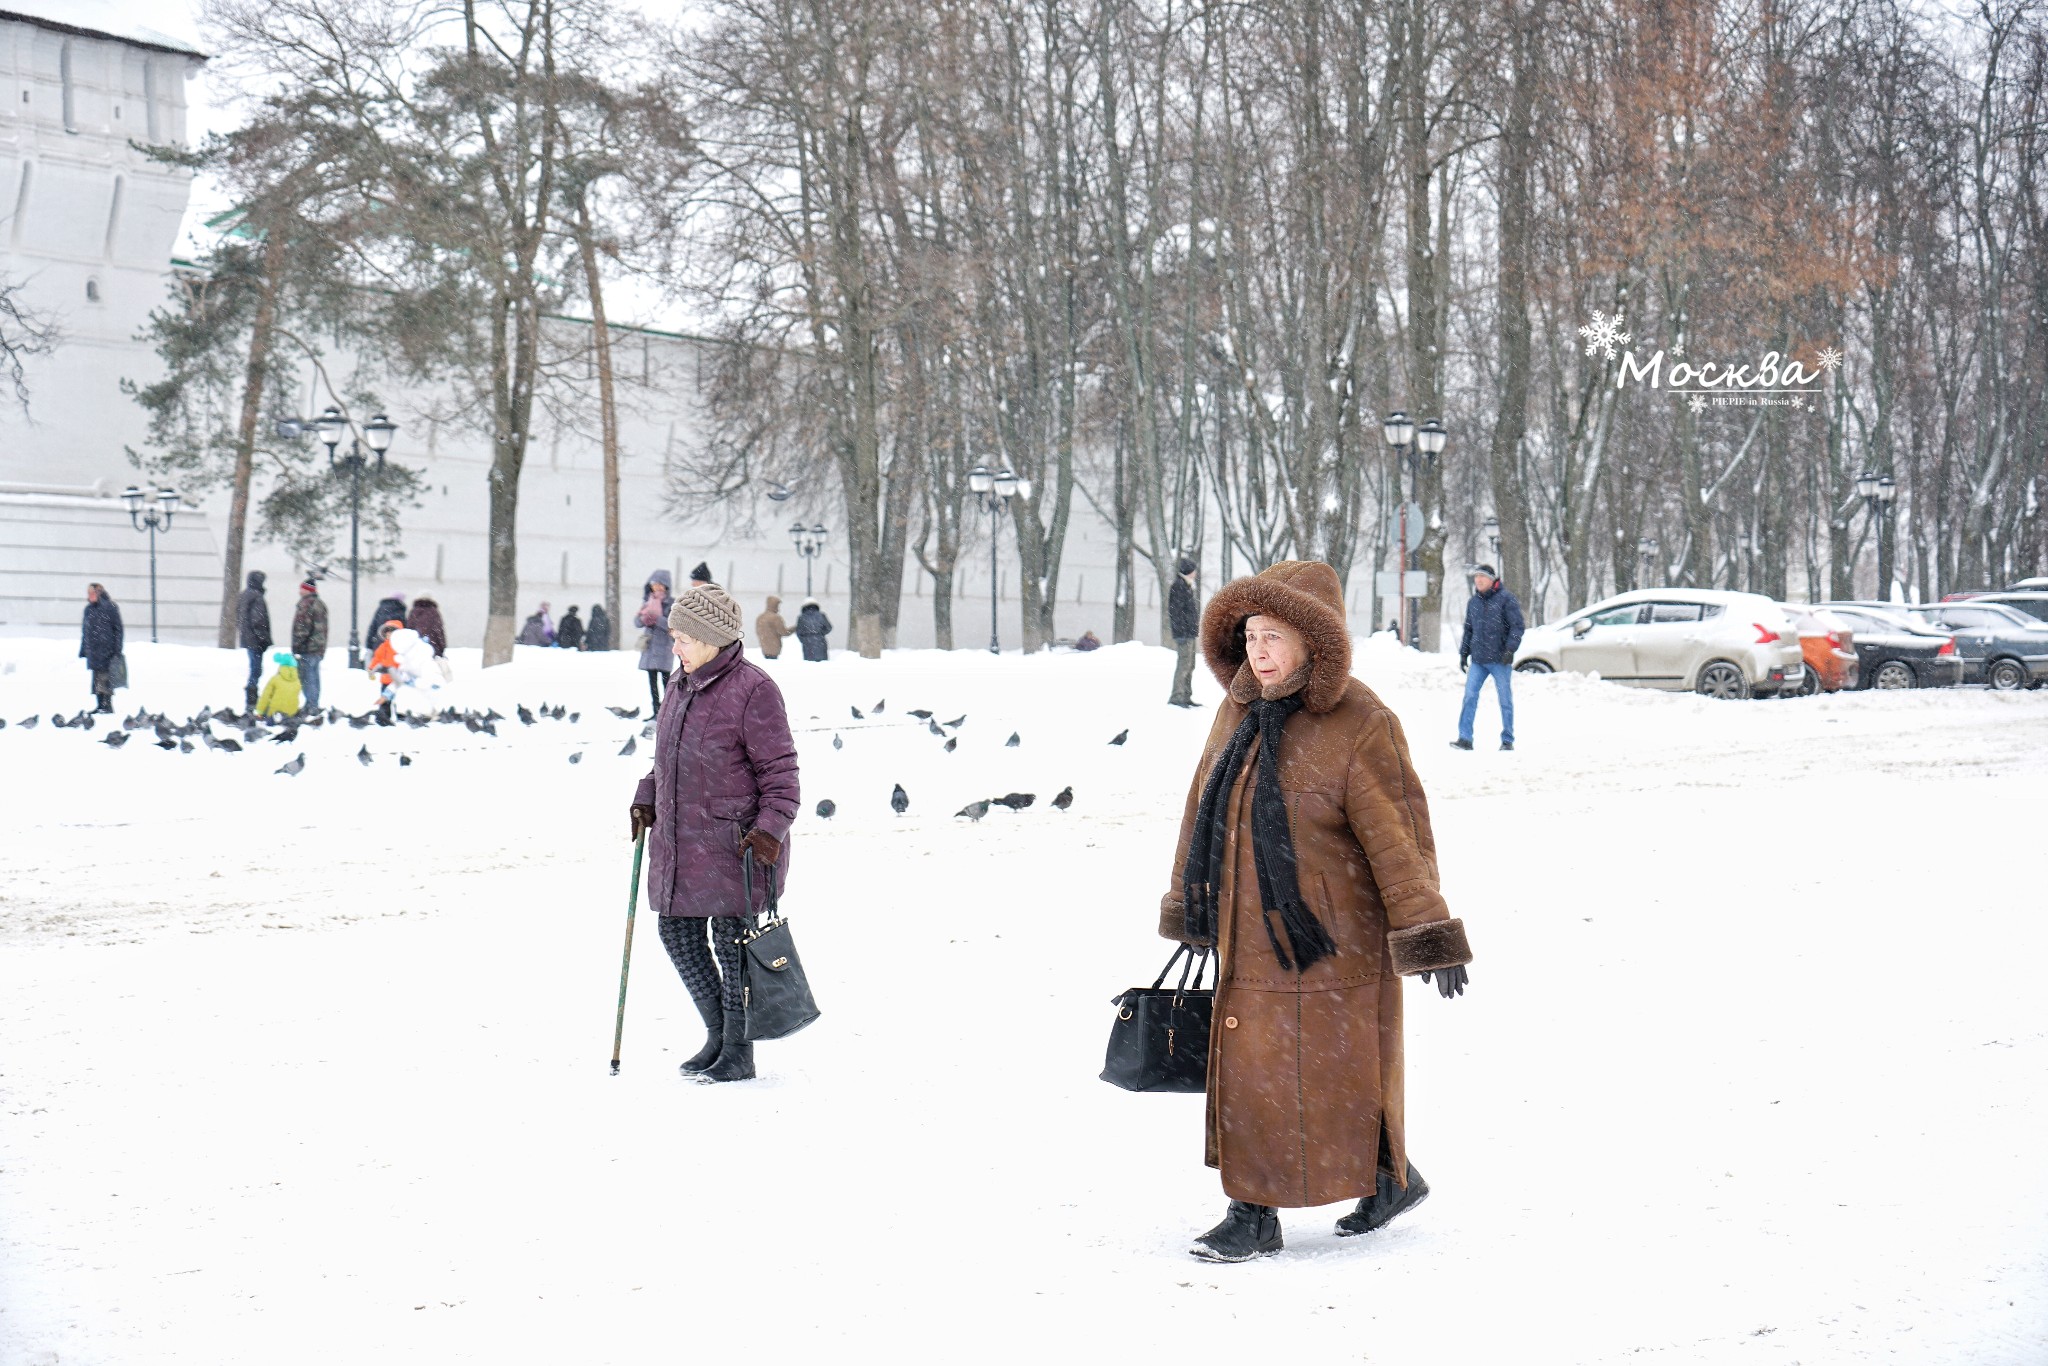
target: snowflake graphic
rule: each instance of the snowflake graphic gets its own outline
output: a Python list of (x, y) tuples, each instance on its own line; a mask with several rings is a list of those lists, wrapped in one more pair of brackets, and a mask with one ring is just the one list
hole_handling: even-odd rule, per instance
[(1804, 409), (1807, 405), (1807, 400), (1804, 395), (1794, 394), (1790, 400), (1790, 406), (1796, 409)]
[(1695, 415), (1702, 413), (1708, 405), (1703, 395), (1695, 394), (1688, 399), (1688, 406)]
[(1821, 349), (1817, 354), (1817, 363), (1822, 370), (1832, 372), (1843, 363), (1843, 352), (1835, 347), (1829, 346)]
[(1585, 355), (1591, 357), (1598, 351), (1607, 359), (1614, 359), (1618, 343), (1625, 344), (1632, 339), (1630, 334), (1620, 330), (1623, 319), (1619, 312), (1610, 318), (1598, 309), (1591, 313), (1592, 322), (1577, 329), (1579, 335), (1587, 340)]
[(1682, 359), (1685, 354), (1685, 345), (1682, 339), (1673, 342), (1669, 350), (1669, 355), (1675, 359)]

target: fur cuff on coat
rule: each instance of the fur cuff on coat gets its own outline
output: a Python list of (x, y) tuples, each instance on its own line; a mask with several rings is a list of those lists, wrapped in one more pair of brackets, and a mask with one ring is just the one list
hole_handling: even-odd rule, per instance
[[(1185, 928), (1185, 912), (1184, 903), (1170, 897), (1162, 898), (1159, 923), (1159, 936), (1180, 943), (1193, 943), (1200, 947), (1205, 946), (1190, 939)], [(1213, 948), (1213, 942), (1207, 946)]]
[(1461, 919), (1452, 918), (1426, 923), (1407, 929), (1390, 932), (1388, 938), (1391, 967), (1395, 975), (1404, 976), (1468, 963), (1473, 959)]

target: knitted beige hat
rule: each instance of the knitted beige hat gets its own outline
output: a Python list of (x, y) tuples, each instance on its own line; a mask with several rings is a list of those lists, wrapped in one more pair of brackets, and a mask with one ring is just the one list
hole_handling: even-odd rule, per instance
[(719, 586), (709, 583), (694, 583), (677, 597), (669, 612), (668, 623), (671, 631), (680, 632), (702, 642), (722, 648), (739, 639), (742, 633), (741, 611), (737, 602)]

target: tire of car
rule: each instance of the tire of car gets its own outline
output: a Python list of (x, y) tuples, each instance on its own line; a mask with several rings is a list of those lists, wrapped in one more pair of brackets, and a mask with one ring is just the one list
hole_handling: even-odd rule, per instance
[(1752, 694), (1748, 678), (1739, 665), (1725, 660), (1715, 660), (1702, 667), (1696, 690), (1702, 695), (1720, 700), (1739, 700), (1747, 698)]
[(2029, 684), (2028, 672), (2020, 661), (2009, 658), (1992, 660), (1987, 668), (1986, 681), (1991, 689), (2001, 691), (2013, 691), (2026, 689)]
[(1552, 667), (1547, 663), (1539, 659), (1530, 659), (1522, 662), (1515, 666), (1515, 672), (1531, 674), (1547, 674), (1553, 672)]
[(1805, 671), (1801, 684), (1795, 695), (1807, 697), (1818, 695), (1822, 690), (1822, 683), (1817, 670), (1809, 666)]
[(1918, 686), (1918, 680), (1909, 664), (1897, 659), (1886, 661), (1876, 670), (1872, 678), (1871, 687), (1881, 690), (1894, 690), (1911, 689)]

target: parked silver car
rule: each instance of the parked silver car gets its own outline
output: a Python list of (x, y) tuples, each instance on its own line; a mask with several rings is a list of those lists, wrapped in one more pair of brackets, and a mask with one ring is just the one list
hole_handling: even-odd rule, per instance
[(1668, 690), (1692, 690), (1721, 699), (1799, 692), (1806, 670), (1796, 628), (1777, 604), (1763, 595), (1704, 589), (1644, 589), (1618, 595), (1547, 624), (1526, 630), (1515, 667), (1525, 672), (1594, 672), (1609, 681)]

